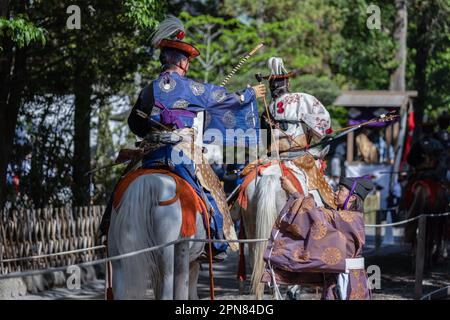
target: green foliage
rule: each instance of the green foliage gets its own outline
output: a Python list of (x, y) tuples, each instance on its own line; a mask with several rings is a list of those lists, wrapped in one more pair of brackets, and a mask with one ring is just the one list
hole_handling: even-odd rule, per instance
[[(347, 124), (346, 109), (332, 105), (340, 90), (365, 89), (381, 90), (389, 88), (389, 75), (396, 67), (394, 55), (397, 48), (393, 38), (395, 15), (395, 2), (391, 0), (222, 0), (167, 1), (151, 0), (107, 0), (67, 1), (47, 0), (34, 2), (25, 8), (26, 14), (16, 14), (10, 19), (0, 18), (0, 40), (10, 39), (16, 48), (28, 48), (27, 77), (23, 97), (23, 106), (33, 102), (33, 108), (21, 111), (22, 124), (29, 134), (36, 136), (26, 148), (33, 147), (32, 171), (21, 182), (28, 185), (26, 191), (40, 206), (59, 199), (59, 191), (70, 185), (70, 163), (72, 155), (73, 129), (70, 125), (74, 110), (64, 109), (65, 125), (49, 126), (48, 120), (58, 116), (51, 103), (74, 93), (74, 80), (80, 77), (93, 84), (92, 106), (100, 108), (98, 113), (91, 109), (93, 115), (99, 116), (97, 143), (93, 166), (110, 164), (120, 146), (113, 144), (107, 122), (110, 115), (119, 112), (106, 102), (112, 96), (128, 96), (133, 103), (141, 86), (157, 76), (159, 69), (156, 52), (149, 51), (149, 36), (165, 13), (174, 13), (182, 19), (187, 30), (186, 39), (200, 50), (201, 56), (191, 63), (189, 76), (199, 80), (219, 84), (247, 52), (261, 42), (266, 45), (240, 69), (226, 86), (232, 91), (256, 84), (255, 73), (268, 73), (266, 62), (270, 56), (282, 56), (287, 70), (299, 72), (299, 76), (291, 80), (291, 91), (312, 93), (326, 106), (331, 115), (334, 129)], [(407, 89), (416, 91), (416, 49), (419, 43), (426, 43), (429, 55), (426, 67), (426, 111), (433, 119), (444, 109), (450, 109), (450, 26), (450, 0), (410, 0), (408, 4), (408, 40)], [(98, 174), (95, 178), (98, 186), (102, 186), (95, 201), (102, 204), (122, 168), (118, 167)], [(67, 17), (65, 9), (69, 4), (78, 4), (82, 11), (82, 30), (68, 30), (65, 26)], [(366, 9), (372, 3), (381, 8), (381, 30), (369, 30), (366, 25), (368, 15)], [(16, 147), (15, 164), (19, 166), (20, 160), (30, 151)], [(428, 31), (423, 33), (418, 26), (419, 21), (429, 21)], [(45, 182), (48, 186), (40, 189)], [(130, 135), (130, 143), (135, 138)]]
[[(408, 44), (410, 48), (408, 55), (409, 66), (407, 76), (409, 87), (415, 88), (416, 90), (421, 89), (425, 97), (423, 106), (424, 112), (430, 120), (435, 120), (444, 111), (450, 110), (450, 50), (449, 46), (450, 40), (450, 0), (415, 0), (410, 2), (409, 19), (409, 30)], [(426, 64), (424, 72), (426, 81), (422, 88), (418, 88), (417, 69), (417, 62), (421, 59), (426, 59)], [(425, 48), (426, 57), (417, 57), (417, 52), (419, 48)], [(422, 28), (426, 28), (425, 32)]]
[(123, 14), (126, 18), (128, 23), (133, 23), (136, 28), (140, 29), (151, 29), (157, 26), (157, 18), (161, 18), (161, 1), (155, 0), (124, 0), (123, 4), (125, 13)]
[[(100, 108), (98, 114), (96, 150), (95, 149), (94, 163), (96, 168), (104, 167), (111, 164), (116, 154), (111, 129), (109, 125), (109, 119), (111, 116), (112, 107), (109, 105), (105, 105)], [(113, 191), (117, 178), (117, 176), (112, 168), (98, 171), (95, 175), (95, 178), (94, 203), (101, 203), (99, 204), (107, 203), (109, 195)]]
[(324, 105), (328, 106), (332, 104), (338, 96), (340, 92), (338, 85), (327, 77), (323, 76), (319, 77), (315, 75), (300, 75), (300, 76), (291, 80), (291, 86), (297, 91), (309, 93), (317, 97)]
[[(350, 88), (355, 89), (380, 90), (389, 88), (390, 73), (396, 66), (394, 58), (396, 47), (392, 34), (394, 26), (395, 16), (395, 10), (394, 1), (380, 0), (376, 1), (356, 0), (342, 1), (338, 0), (333, 2), (339, 12), (339, 18), (342, 22), (342, 29), (340, 30), (341, 38), (333, 49), (333, 59), (331, 62), (334, 72), (342, 74), (346, 76)], [(381, 30), (375, 29), (371, 30), (367, 28), (366, 21), (369, 16), (366, 11), (368, 6), (372, 4), (378, 5), (381, 10)]]
[[(0, 19), (0, 40), (3, 40), (3, 38), (9, 38), (20, 48), (27, 46), (34, 42), (40, 42), (43, 46), (46, 43), (45, 32), (44, 28), (37, 27), (30, 21), (26, 15), (21, 14), (13, 18), (9, 19), (2, 17)], [(0, 44), (0, 51), (4, 50), (3, 49)]]
[[(254, 25), (250, 24), (245, 24), (236, 19), (227, 19), (220, 17), (213, 17), (208, 15), (192, 16), (188, 12), (183, 12), (180, 16), (184, 21), (187, 32), (187, 36), (186, 41), (194, 44), (199, 50), (201, 55), (192, 62), (189, 73), (190, 76), (206, 82), (211, 82), (219, 84), (232, 69), (244, 56), (248, 52), (254, 48), (259, 42)], [(256, 61), (261, 60), (261, 57), (256, 57), (243, 66), (238, 75), (242, 77)]]
[[(55, 102), (58, 97), (68, 98), (80, 91), (80, 83), (87, 83), (89, 88), (94, 88), (84, 117), (79, 117), (79, 121), (90, 122), (96, 107), (103, 107), (103, 102), (113, 95), (135, 95), (139, 88), (136, 82), (136, 72), (146, 66), (149, 59), (146, 48), (148, 37), (157, 22), (161, 12), (159, 1), (153, 1), (151, 8), (135, 6), (143, 1), (124, 1), (122, 6), (113, 0), (65, 1), (47, 0), (33, 3), (32, 9), (28, 10), (27, 15), (29, 21), (45, 30), (48, 41), (42, 46), (33, 45), (28, 48), (27, 78), (25, 82), (25, 89), (22, 97), (23, 105), (33, 100), (33, 109), (46, 110), (50, 118), (55, 116), (52, 110), (53, 106), (34, 98), (48, 96), (53, 97)], [(41, 126), (39, 130), (28, 127), (25, 132), (38, 135), (32, 155), (32, 169), (28, 174), (24, 173), (21, 178), (26, 184), (24, 191), (30, 204), (42, 206), (59, 201), (58, 189), (64, 184), (69, 191), (74, 182), (70, 180), (74, 169), (79, 163), (73, 161), (74, 128), (73, 124), (74, 104), (76, 100), (72, 98), (69, 103), (71, 107), (66, 104), (63, 111), (69, 113), (68, 122), (70, 126), (62, 131), (60, 126)], [(106, 120), (102, 118), (100, 134), (101, 139), (99, 149), (103, 156), (94, 160), (101, 164), (105, 164), (114, 160), (115, 154), (103, 154), (108, 145), (115, 150), (111, 140), (106, 139), (110, 133), (104, 132)], [(70, 30), (66, 28), (66, 21), (69, 16), (65, 9), (72, 4), (78, 4), (81, 10), (81, 30)], [(103, 197), (117, 177), (112, 171), (107, 174), (96, 176), (100, 184), (105, 184), (106, 189), (100, 190)], [(72, 151), (62, 153), (63, 146), (52, 137), (59, 136)], [(50, 184), (43, 195), (40, 186), (44, 183)], [(55, 141), (51, 147), (39, 138)], [(17, 158), (11, 160), (19, 166), (22, 159)], [(90, 159), (90, 154), (84, 155), (84, 159)], [(66, 170), (55, 170), (63, 166)]]

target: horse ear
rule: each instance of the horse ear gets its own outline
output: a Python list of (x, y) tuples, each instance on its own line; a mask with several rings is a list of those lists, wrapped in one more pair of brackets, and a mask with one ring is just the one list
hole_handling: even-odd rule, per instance
[(325, 148), (321, 149), (320, 148), (322, 147), (318, 146), (313, 148), (311, 148), (307, 151), (316, 159), (318, 159), (323, 160), (324, 158), (328, 153), (330, 149), (330, 147), (328, 144)]
[(328, 153), (330, 149), (330, 145), (327, 145), (326, 147), (322, 149), (319, 153), (319, 158), (323, 160), (324, 158)]

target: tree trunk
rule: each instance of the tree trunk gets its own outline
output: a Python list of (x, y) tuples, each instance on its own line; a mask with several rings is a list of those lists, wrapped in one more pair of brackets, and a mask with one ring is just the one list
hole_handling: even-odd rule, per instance
[[(7, 113), (8, 109), (7, 102), (9, 94), (9, 90), (6, 84), (7, 78), (10, 71), (12, 56), (12, 47), (6, 37), (2, 43), (3, 51), (0, 57), (0, 142), (2, 146), (6, 140), (6, 125), (8, 116)], [(3, 208), (5, 200), (6, 184), (6, 173), (8, 160), (6, 152), (2, 150), (0, 153), (0, 210)], [(8, 9), (9, 1), (0, 0), (0, 17), (4, 18), (9, 17), (9, 11)]]
[[(391, 75), (390, 80), (390, 85), (389, 89), (392, 91), (406, 91), (405, 78), (407, 55), (407, 38), (408, 24), (407, 5), (406, 0), (395, 0), (396, 12), (395, 24), (394, 39), (397, 43), (398, 47), (395, 57), (398, 65)], [(403, 150), (401, 149), (402, 143), (401, 144), (398, 139), (403, 139), (403, 136), (399, 137), (398, 134), (400, 130), (400, 122), (396, 122), (388, 127), (389, 136), (391, 137), (391, 142), (394, 147), (394, 155), (389, 155), (389, 145), (387, 149), (388, 158), (393, 156), (394, 162), (394, 171), (398, 171)], [(389, 192), (392, 196), (393, 187), (397, 177), (396, 175), (392, 174), (390, 175)], [(400, 111), (401, 119), (404, 119), (404, 113), (407, 112), (404, 106)], [(390, 206), (394, 205), (392, 202)]]
[(7, 168), (11, 157), (18, 115), (21, 103), (21, 95), (24, 87), (24, 83), (26, 56), (25, 50), (18, 50), (15, 55), (14, 72), (12, 79), (6, 79), (6, 83), (9, 80), (15, 81), (13, 85), (7, 84), (4, 83), (3, 78), (1, 85), (2, 87), (0, 101), (0, 144), (2, 148), (2, 152), (0, 152), (0, 177), (1, 181), (0, 194), (0, 208), (3, 208), (6, 198), (6, 178)]
[(0, 0), (0, 17), (9, 17), (9, 0)]
[(85, 206), (89, 204), (90, 198), (90, 191), (89, 178), (86, 174), (90, 169), (91, 154), (90, 149), (90, 131), (91, 111), (92, 79), (90, 75), (88, 64), (82, 59), (78, 59), (76, 64), (74, 84), (75, 106), (74, 129), (74, 141), (73, 170), (73, 183), (72, 187), (73, 197), (73, 206)]
[(407, 11), (406, 0), (395, 0), (396, 9), (395, 30), (394, 34), (394, 38), (398, 45), (398, 50), (396, 54), (395, 58), (398, 62), (398, 66), (391, 75), (390, 82), (390, 91), (405, 91), (405, 72), (406, 68), (407, 46), (407, 27), (408, 23), (407, 18)]
[[(26, 49), (20, 49), (14, 48), (13, 42), (5, 36), (2, 45), (3, 51), (0, 57), (0, 145), (2, 149), (0, 153), (0, 209), (2, 209), (6, 200), (6, 180), (7, 168), (10, 161), (18, 115), (21, 103), (21, 98), (24, 86), (24, 82), (26, 71)], [(0, 16), (8, 18), (10, 13), (8, 1), (0, 1)]]
[(427, 40), (428, 25), (429, 21), (426, 20), (427, 15), (424, 11), (417, 14), (417, 26), (415, 46), (416, 51), (415, 60), (415, 73), (414, 78), (415, 86), (418, 92), (418, 96), (414, 105), (414, 118), (416, 124), (414, 134), (414, 141), (420, 136), (421, 130), (421, 124), (423, 120), (424, 111), (426, 106), (427, 94), (426, 70), (429, 56), (429, 44)]

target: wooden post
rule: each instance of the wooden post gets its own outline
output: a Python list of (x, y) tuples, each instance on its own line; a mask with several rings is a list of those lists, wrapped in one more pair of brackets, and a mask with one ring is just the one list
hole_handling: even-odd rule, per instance
[(174, 295), (173, 293), (174, 300), (188, 300), (189, 284), (189, 241), (183, 241), (174, 245), (174, 287), (173, 285)]
[(392, 129), (392, 125), (388, 125), (385, 129), (386, 150), (386, 158), (388, 163), (391, 164), (390, 159), (392, 156), (390, 152), (390, 148), (392, 144), (393, 134), (392, 136), (393, 131)]
[(406, 84), (405, 86), (407, 55), (407, 50), (408, 18), (407, 1), (401, 0), (395, 0), (395, 6), (396, 14), (394, 27), (393, 38), (397, 45), (397, 51), (395, 55), (395, 60), (397, 63), (397, 67), (393, 71), (390, 76), (390, 85), (389, 90), (394, 91), (405, 91)]
[(354, 158), (354, 132), (350, 132), (347, 136), (347, 162), (349, 163), (353, 162)]
[[(400, 124), (400, 122), (397, 122), (392, 125), (392, 141), (394, 146), (396, 146), (394, 149), (394, 156), (397, 149), (397, 147), (399, 143)], [(399, 119), (401, 119), (400, 121), (403, 119), (401, 118)]]
[(415, 298), (420, 299), (423, 293), (422, 290), (422, 285), (423, 275), (425, 256), (426, 226), (426, 216), (422, 215), (419, 219), (418, 227), (416, 255), (415, 270)]
[(5, 243), (4, 238), (3, 230), (3, 226), (5, 223), (4, 219), (3, 218), (4, 213), (4, 209), (0, 209), (0, 275), (2, 275), (4, 274), (3, 255), (3, 244)]
[[(381, 245), (382, 241), (382, 228), (380, 227), (376, 227), (375, 230), (375, 250), (378, 251)], [(381, 211), (377, 209), (375, 219), (375, 224), (379, 225), (382, 221), (381, 216)]]
[(1, 239), (2, 241), (0, 243), (0, 275), (6, 274), (5, 273), (5, 272), (3, 268), (3, 239)]

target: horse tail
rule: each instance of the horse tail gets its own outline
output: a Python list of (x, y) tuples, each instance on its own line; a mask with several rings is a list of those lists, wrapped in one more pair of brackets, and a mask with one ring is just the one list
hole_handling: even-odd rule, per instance
[[(276, 203), (276, 197), (277, 187), (279, 184), (279, 176), (273, 175), (264, 175), (258, 181), (255, 200), (257, 204), (256, 224), (256, 228), (255, 232), (256, 238), (269, 238), (274, 223), (278, 215)], [(267, 243), (263, 242), (255, 243), (254, 258), (254, 265), (251, 280), (252, 293), (256, 295), (256, 299), (262, 299), (264, 292), (264, 283), (261, 283), (261, 279), (264, 271), (265, 263), (263, 259), (263, 256), (267, 246)]]
[[(154, 214), (159, 202), (162, 193), (160, 179), (153, 175), (143, 175), (132, 182), (124, 194), (117, 208), (113, 208), (111, 222), (108, 239), (109, 254), (113, 256), (128, 253), (157, 245), (154, 235)], [(158, 250), (136, 255), (125, 259), (113, 261), (113, 271), (118, 271), (113, 273), (113, 284), (115, 281), (118, 293), (123, 296), (115, 297), (121, 299), (143, 299), (146, 295), (149, 282), (153, 285), (153, 289), (157, 292), (160, 285), (162, 272), (159, 267), (160, 250)]]

